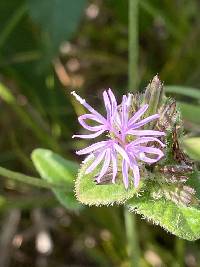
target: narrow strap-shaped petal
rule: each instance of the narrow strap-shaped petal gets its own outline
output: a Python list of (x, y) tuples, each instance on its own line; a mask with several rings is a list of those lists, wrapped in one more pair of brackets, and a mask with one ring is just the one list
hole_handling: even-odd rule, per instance
[[(79, 122), (83, 127), (84, 128), (90, 131), (94, 131), (94, 132), (104, 129), (102, 128), (106, 129), (106, 128), (103, 124), (102, 126), (102, 122), (97, 119), (99, 118), (96, 118), (96, 116), (92, 114), (85, 114), (78, 117)], [(101, 123), (101, 125), (91, 126), (86, 123), (85, 120), (91, 120), (96, 122)]]
[(99, 153), (96, 158), (92, 163), (87, 169), (85, 173), (87, 174), (93, 171), (100, 163), (103, 159), (105, 155), (106, 151), (106, 149), (105, 149), (100, 152)]
[(127, 131), (127, 134), (139, 136), (164, 136), (165, 134), (164, 132), (152, 130), (131, 130)]
[(77, 100), (78, 101), (87, 109), (93, 114), (97, 116), (96, 117), (100, 118), (98, 119), (100, 120), (104, 123), (106, 124), (106, 119), (99, 113), (88, 104), (85, 100), (86, 99), (83, 99), (73, 91), (73, 92), (70, 93), (74, 96), (75, 96), (75, 97)]
[(128, 120), (128, 100), (126, 96), (124, 95), (123, 94), (122, 107), (122, 125), (121, 125), (124, 130), (127, 126)]
[(120, 125), (121, 139), (123, 143), (125, 141), (126, 133), (128, 122), (128, 105), (127, 96), (125, 95), (123, 95), (123, 101), (122, 99), (121, 110), (122, 108), (120, 116), (121, 117), (120, 121)]
[(104, 147), (109, 142), (105, 141), (100, 141), (102, 142), (98, 142), (91, 145), (83, 149), (76, 152), (78, 155), (88, 154), (99, 149)]
[(148, 108), (148, 105), (147, 104), (143, 106), (130, 118), (129, 123), (129, 128), (131, 128), (132, 124), (133, 124), (138, 120), (139, 120), (141, 116), (145, 113)]
[(143, 126), (148, 123), (154, 120), (159, 118), (160, 116), (159, 114), (155, 114), (153, 115), (148, 117), (136, 123), (133, 123), (129, 125), (129, 129), (136, 129)]
[(93, 134), (79, 135), (73, 135), (72, 138), (76, 138), (89, 139), (95, 138), (101, 135), (105, 130), (106, 129), (101, 129), (103, 130), (97, 131), (97, 132)]
[(107, 120), (109, 120), (110, 122), (112, 111), (110, 100), (106, 91), (106, 89), (103, 93), (103, 97), (105, 106), (107, 113)]
[(111, 151), (112, 166), (113, 170), (113, 174), (112, 183), (115, 183), (117, 172), (118, 168), (117, 167), (117, 156), (115, 150), (114, 152), (114, 148), (112, 152)]
[(128, 164), (126, 160), (123, 160), (122, 163), (122, 168), (123, 182), (126, 189), (128, 189), (129, 182), (128, 177)]
[[(141, 152), (136, 155), (139, 159), (143, 161), (151, 164), (156, 162), (161, 159), (164, 155), (162, 151), (160, 149), (152, 147), (146, 147), (140, 146), (139, 149), (140, 151)], [(158, 156), (154, 159), (147, 156), (146, 155), (145, 153), (154, 155)]]
[(108, 94), (110, 98), (112, 110), (112, 116), (114, 116), (117, 109), (117, 102), (115, 97), (111, 89), (109, 87)]
[(115, 149), (122, 157), (124, 159), (130, 164), (130, 160), (127, 153), (126, 152), (122, 147), (115, 143), (114, 142), (114, 147)]
[(99, 183), (101, 179), (107, 171), (110, 164), (110, 149), (107, 149), (106, 152), (105, 159), (101, 170), (99, 175), (96, 180), (97, 182), (98, 183)]
[(82, 114), (84, 115), (80, 115), (79, 118), (86, 120), (86, 119), (91, 120), (93, 120), (98, 123), (102, 124), (102, 120), (101, 120), (96, 116), (93, 114)]
[(134, 151), (129, 151), (130, 160), (131, 160), (130, 168), (132, 169), (133, 175), (134, 184), (135, 188), (137, 188), (139, 184), (140, 178), (139, 168), (137, 162), (135, 158), (136, 154), (135, 155)]
[(134, 164), (133, 165), (133, 169), (134, 183), (135, 188), (137, 188), (139, 185), (140, 178), (140, 174), (138, 165)]
[(162, 147), (166, 147), (165, 146), (158, 138), (152, 137), (142, 137), (138, 138), (130, 143), (129, 143), (128, 147), (135, 146), (139, 144), (150, 142), (158, 142)]

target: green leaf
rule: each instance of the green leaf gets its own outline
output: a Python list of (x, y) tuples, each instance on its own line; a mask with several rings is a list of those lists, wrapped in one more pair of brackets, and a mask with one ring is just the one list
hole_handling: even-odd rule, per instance
[(186, 103), (182, 102), (178, 102), (178, 105), (180, 109), (184, 119), (188, 120), (194, 123), (200, 124), (200, 116), (197, 115), (200, 114), (200, 107), (196, 105)]
[(69, 39), (76, 30), (79, 24), (86, 2), (86, 0), (67, 1), (65, 0), (28, 0), (28, 5), (32, 19), (39, 25), (41, 26), (42, 32), (42, 37), (48, 45), (52, 53), (56, 53), (61, 42), (65, 40), (69, 40)]
[(154, 224), (159, 225), (166, 230), (175, 235), (182, 238), (187, 240), (192, 241), (196, 240), (200, 238), (200, 210), (195, 207), (189, 207), (181, 205), (178, 206), (172, 202), (168, 201), (163, 198), (157, 200), (153, 200), (150, 196), (150, 194), (144, 194), (142, 197), (131, 199), (127, 204), (130, 211), (135, 212), (144, 216), (148, 220), (152, 221)]
[(196, 160), (200, 161), (200, 137), (192, 137), (190, 138), (185, 138), (183, 141), (184, 146), (189, 156), (195, 160)]
[(171, 93), (178, 94), (190, 97), (195, 99), (200, 100), (200, 90), (196, 88), (194, 88), (183, 86), (171, 85), (173, 86), (165, 86), (165, 89), (166, 93)]
[(118, 204), (122, 204), (127, 200), (131, 198), (138, 192), (140, 188), (137, 188), (137, 191), (132, 184), (128, 190), (124, 189), (124, 185), (121, 181), (120, 185), (119, 183), (113, 184), (112, 183), (108, 184), (99, 184), (97, 185), (94, 180), (96, 178), (94, 178), (99, 172), (100, 167), (98, 167), (92, 172), (88, 174), (84, 174), (89, 165), (91, 164), (92, 160), (88, 160), (86, 159), (84, 165), (83, 163), (81, 167), (75, 184), (75, 190), (78, 200), (84, 204), (89, 205), (96, 205), (96, 206)]
[(195, 195), (200, 202), (200, 172), (196, 170), (190, 175), (190, 179), (188, 179), (187, 184), (191, 186), (191, 187), (195, 189), (196, 192)]
[(31, 157), (35, 166), (37, 170), (40, 174), (42, 178), (50, 182), (61, 184), (61, 188), (52, 189), (60, 203), (67, 208), (73, 210), (79, 209), (81, 207), (75, 198), (73, 190), (74, 179), (76, 175), (78, 169), (78, 165), (76, 163), (66, 160), (57, 154), (56, 154), (49, 150), (43, 149), (35, 149), (32, 153)]

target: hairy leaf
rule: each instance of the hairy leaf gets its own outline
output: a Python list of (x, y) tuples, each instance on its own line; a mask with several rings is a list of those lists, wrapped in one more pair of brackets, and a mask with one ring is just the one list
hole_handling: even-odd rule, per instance
[(96, 184), (95, 179), (95, 177), (99, 171), (99, 167), (98, 167), (92, 172), (88, 174), (84, 174), (89, 165), (91, 164), (92, 160), (87, 160), (86, 158), (85, 163), (82, 164), (76, 182), (75, 187), (76, 195), (79, 201), (83, 203), (83, 204), (100, 206), (103, 205), (111, 205), (115, 203), (118, 204), (122, 204), (127, 200), (133, 197), (139, 190), (139, 188), (135, 189), (131, 183), (131, 185), (128, 190), (125, 189), (122, 181), (119, 181), (115, 184), (110, 183), (108, 184)]
[(127, 205), (128, 205), (129, 210), (137, 213), (143, 215), (146, 219), (151, 221), (155, 224), (159, 225), (171, 233), (177, 236), (187, 240), (192, 241), (196, 240), (200, 238), (200, 210), (196, 207), (189, 207), (182, 205), (177, 205), (170, 201), (163, 198), (155, 200), (151, 199), (150, 194), (145, 194), (139, 198), (134, 198), (128, 201)]
[(37, 170), (40, 174), (42, 178), (50, 182), (57, 183), (60, 187), (52, 189), (60, 203), (69, 209), (75, 210), (80, 208), (80, 205), (75, 198), (73, 190), (74, 179), (76, 175), (78, 169), (78, 165), (76, 163), (66, 160), (57, 154), (56, 154), (49, 150), (43, 149), (35, 149), (32, 153), (32, 159), (35, 166)]

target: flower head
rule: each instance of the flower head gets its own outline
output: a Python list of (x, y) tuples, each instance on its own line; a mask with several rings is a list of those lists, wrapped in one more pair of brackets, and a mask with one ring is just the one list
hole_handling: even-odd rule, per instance
[[(77, 152), (78, 155), (94, 153), (95, 159), (85, 172), (90, 173), (101, 163), (101, 169), (98, 174), (97, 181), (99, 183), (108, 170), (111, 164), (113, 173), (112, 182), (115, 183), (116, 177), (119, 171), (122, 173), (123, 181), (125, 188), (127, 189), (129, 185), (129, 173), (132, 173), (131, 177), (133, 177), (134, 186), (138, 187), (140, 179), (140, 174), (139, 167), (142, 161), (146, 164), (152, 164), (160, 160), (164, 155), (161, 149), (154, 146), (155, 144), (162, 148), (165, 146), (157, 137), (165, 135), (165, 133), (160, 131), (150, 130), (143, 129), (143, 126), (154, 120), (159, 119), (159, 114), (154, 114), (148, 117), (141, 119), (148, 108), (147, 104), (142, 106), (133, 115), (131, 112), (131, 103), (132, 96), (131, 94), (123, 96), (121, 105), (118, 106), (114, 95), (109, 88), (108, 92), (104, 91), (103, 94), (104, 102), (107, 113), (106, 118), (101, 115), (74, 92), (72, 92), (79, 102), (85, 106), (90, 112), (90, 114), (81, 115), (78, 119), (81, 125), (86, 129), (96, 133), (85, 135), (75, 135), (72, 137), (89, 138), (94, 138), (100, 135), (106, 131), (109, 131), (110, 135), (109, 140), (98, 142)], [(94, 121), (99, 125), (91, 126), (84, 121), (88, 119)], [(153, 144), (150, 147), (149, 143)]]

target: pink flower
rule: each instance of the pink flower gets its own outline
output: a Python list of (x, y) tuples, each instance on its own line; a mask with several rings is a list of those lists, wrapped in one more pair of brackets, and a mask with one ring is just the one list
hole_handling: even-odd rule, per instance
[[(96, 133), (85, 135), (75, 135), (72, 137), (89, 138), (94, 138), (100, 135), (106, 131), (110, 131), (111, 138), (105, 141), (98, 142), (77, 152), (78, 155), (94, 153), (95, 159), (85, 172), (88, 173), (92, 172), (100, 163), (102, 167), (97, 178), (97, 182), (99, 183), (108, 170), (108, 169), (112, 164), (112, 169), (113, 175), (112, 182), (115, 183), (117, 173), (119, 170), (119, 161), (122, 160), (121, 171), (125, 188), (127, 189), (129, 185), (129, 172), (132, 172), (132, 176), (134, 181), (134, 186), (138, 187), (140, 179), (140, 174), (139, 169), (140, 161), (144, 162), (147, 164), (152, 164), (160, 160), (164, 155), (160, 149), (152, 146), (148, 146), (148, 142), (158, 143), (162, 147), (166, 146), (157, 138), (166, 134), (163, 132), (152, 130), (144, 130), (140, 128), (154, 120), (159, 118), (159, 114), (155, 114), (141, 120), (140, 119), (144, 114), (148, 108), (147, 104), (142, 106), (134, 115), (130, 117), (130, 111), (132, 95), (123, 96), (121, 105), (118, 106), (114, 95), (109, 88), (108, 93), (104, 90), (103, 94), (104, 102), (107, 113), (106, 119), (96, 111), (73, 91), (72, 93), (79, 102), (85, 106), (90, 112), (90, 114), (86, 114), (79, 117), (80, 124), (86, 129)], [(87, 119), (92, 120), (98, 124), (95, 126), (90, 126), (84, 121)], [(130, 140), (129, 136), (133, 137), (131, 141)]]

